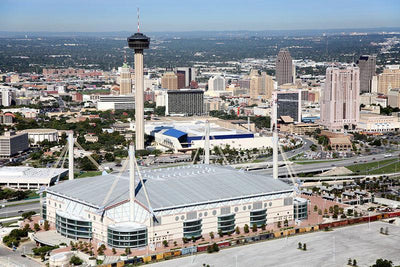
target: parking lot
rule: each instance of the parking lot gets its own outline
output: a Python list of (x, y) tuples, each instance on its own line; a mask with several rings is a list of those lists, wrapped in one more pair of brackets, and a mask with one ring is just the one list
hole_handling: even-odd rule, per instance
[[(300, 235), (238, 247), (225, 249), (217, 253), (211, 254), (200, 254), (183, 258), (161, 262), (154, 265), (158, 267), (165, 266), (203, 266), (203, 264), (208, 264), (212, 266), (255, 267), (260, 266), (346, 266), (347, 262), (349, 258), (356, 259), (358, 266), (370, 266), (379, 258), (392, 260), (395, 265), (400, 264), (400, 227), (382, 222), (375, 222), (370, 224), (363, 224), (334, 229), (333, 231), (325, 232), (318, 232)], [(297, 250), (298, 242), (307, 243), (307, 251)], [(388, 228), (389, 235), (384, 235), (379, 232), (381, 227)]]

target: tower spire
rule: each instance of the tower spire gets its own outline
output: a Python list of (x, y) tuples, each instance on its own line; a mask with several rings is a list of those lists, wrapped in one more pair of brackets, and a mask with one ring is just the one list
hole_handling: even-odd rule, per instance
[(139, 8), (137, 8), (137, 31), (140, 32), (140, 21), (139, 12)]
[(124, 50), (124, 63), (128, 62), (127, 61), (126, 50)]

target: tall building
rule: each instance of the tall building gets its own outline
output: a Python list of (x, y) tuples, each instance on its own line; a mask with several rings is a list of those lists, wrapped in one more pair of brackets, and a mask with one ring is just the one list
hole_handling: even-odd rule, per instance
[(120, 95), (128, 95), (132, 94), (132, 85), (130, 69), (128, 65), (127, 65), (125, 61), (122, 67), (121, 66), (120, 79)]
[(250, 99), (254, 100), (267, 99), (271, 99), (273, 88), (274, 90), (274, 82), (271, 76), (267, 75), (264, 71), (259, 76), (258, 72), (252, 72), (251, 76), (250, 77)]
[(221, 91), (225, 91), (226, 89), (226, 82), (224, 78), (218, 75), (217, 76), (211, 77), (208, 82), (208, 91), (217, 91), (215, 92)]
[(301, 104), (302, 100), (301, 96), (302, 91), (300, 90), (281, 90), (277, 91), (274, 91), (274, 94), (278, 95), (273, 99), (277, 99), (277, 117), (278, 119), (283, 116), (288, 116), (292, 118), (294, 122), (301, 122)]
[(184, 74), (185, 78), (185, 84), (183, 88), (189, 88), (192, 81), (195, 81), (196, 77), (196, 69), (191, 67), (179, 67), (175, 69), (177, 74), (181, 73)]
[(372, 81), (373, 77), (376, 73), (376, 56), (374, 55), (362, 55), (357, 62), (357, 64), (360, 70), (360, 93), (370, 93), (371, 91), (372, 85)]
[(128, 96), (126, 95), (100, 95), (99, 99), (97, 102), (97, 107), (96, 105), (97, 110), (103, 111), (108, 110), (131, 110), (135, 108), (135, 100), (133, 96), (133, 95)]
[(178, 89), (182, 89), (186, 87), (185, 84), (185, 74), (181, 73), (178, 73), (176, 74), (177, 78), (177, 87)]
[(5, 131), (4, 136), (0, 136), (0, 157), (3, 158), (8, 158), (23, 152), (29, 149), (28, 133), (20, 133), (16, 134), (15, 132), (6, 132)]
[(143, 50), (149, 48), (150, 38), (139, 32), (139, 26), (138, 28), (138, 32), (131, 36), (127, 39), (129, 48), (134, 49), (135, 53), (134, 61), (135, 63), (135, 121), (136, 125), (135, 129), (136, 149), (139, 150), (144, 149), (144, 86), (143, 63)]
[(280, 84), (281, 85), (294, 82), (293, 71), (293, 64), (291, 56), (288, 50), (289, 49), (284, 48), (283, 50), (282, 48), (278, 54), (276, 62), (276, 79), (279, 87)]
[(332, 68), (327, 68), (326, 73), (326, 81), (323, 89), (320, 103), (321, 105), (321, 124), (331, 130), (355, 129), (356, 126), (359, 120), (360, 78), (359, 80), (360, 71), (358, 67), (352, 66), (353, 67), (340, 68), (336, 67)]
[(166, 106), (166, 110), (165, 114), (168, 115), (174, 114), (195, 115), (202, 115), (204, 112), (204, 90), (187, 89), (189, 90), (168, 90), (167, 93)]
[(395, 65), (397, 66), (391, 66), (388, 68), (384, 69), (382, 73), (378, 75), (378, 93), (383, 93), (381, 94), (387, 95), (389, 90), (392, 88), (400, 88), (400, 65)]
[(178, 88), (178, 76), (173, 72), (166, 72), (163, 76), (161, 80), (161, 84), (162, 88), (168, 89), (171, 90), (177, 90)]

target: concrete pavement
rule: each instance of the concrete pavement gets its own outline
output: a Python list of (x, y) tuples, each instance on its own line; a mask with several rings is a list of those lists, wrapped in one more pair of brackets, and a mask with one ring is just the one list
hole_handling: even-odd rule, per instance
[[(349, 258), (357, 260), (357, 266), (370, 266), (379, 258), (387, 259), (393, 261), (394, 265), (400, 264), (400, 250), (398, 245), (400, 242), (400, 227), (381, 222), (374, 222), (369, 225), (363, 224), (334, 229), (334, 231), (309, 233), (285, 238), (232, 248), (224, 249), (217, 253), (209, 254), (205, 253), (162, 262), (153, 265), (158, 267), (179, 266), (203, 266), (203, 264), (208, 264), (213, 267), (225, 266), (242, 267), (280, 266), (284, 267), (289, 266), (300, 267), (327, 266), (325, 267), (338, 266), (346, 266), (347, 262)], [(384, 235), (379, 233), (381, 227), (389, 227), (389, 235)], [(307, 244), (307, 251), (297, 249), (299, 242)]]

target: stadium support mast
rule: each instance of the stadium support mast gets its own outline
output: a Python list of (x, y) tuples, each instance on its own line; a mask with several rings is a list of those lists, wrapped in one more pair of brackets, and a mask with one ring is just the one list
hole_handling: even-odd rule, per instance
[(272, 115), (273, 113), (271, 127), (272, 125), (273, 139), (272, 138), (273, 145), (273, 177), (274, 179), (278, 179), (278, 143), (279, 141), (277, 129), (277, 96), (276, 91), (273, 95), (273, 106)]
[(204, 163), (206, 164), (210, 164), (210, 124), (208, 120), (207, 120), (205, 124), (205, 144), (204, 142), (205, 156)]
[(68, 144), (69, 160), (68, 158), (69, 166), (68, 172), (69, 174), (69, 180), (73, 180), (74, 178), (74, 141), (73, 132), (70, 132), (68, 136)]
[(133, 144), (132, 143), (129, 147), (129, 192), (130, 196), (129, 201), (129, 216), (130, 220), (128, 221), (133, 222), (134, 220), (134, 216), (135, 188), (135, 152)]

